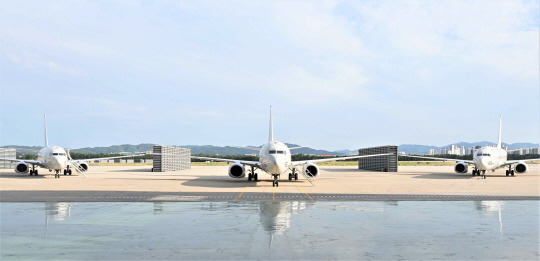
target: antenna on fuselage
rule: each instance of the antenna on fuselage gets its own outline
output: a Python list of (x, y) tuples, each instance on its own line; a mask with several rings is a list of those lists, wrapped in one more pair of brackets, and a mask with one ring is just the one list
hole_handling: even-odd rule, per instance
[(44, 114), (44, 127), (45, 137), (44, 135), (45, 143), (45, 147), (48, 147), (48, 140), (47, 133), (47, 129), (46, 114)]
[(274, 141), (273, 132), (273, 128), (272, 111), (272, 106), (270, 106), (270, 116), (269, 133), (269, 142), (270, 142)]
[(502, 115), (500, 115), (499, 131), (498, 141), (497, 148), (502, 148), (501, 134), (502, 132)]

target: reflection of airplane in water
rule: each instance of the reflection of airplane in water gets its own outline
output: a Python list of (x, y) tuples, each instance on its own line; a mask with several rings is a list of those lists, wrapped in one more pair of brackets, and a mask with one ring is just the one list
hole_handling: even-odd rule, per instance
[(55, 203), (47, 202), (45, 204), (45, 226), (46, 232), (49, 224), (49, 220), (56, 221), (64, 221), (69, 220), (71, 213), (71, 211), (72, 203), (62, 202)]
[(290, 228), (291, 222), (291, 218), (292, 214), (296, 214), (303, 210), (307, 208), (308, 203), (304, 202), (296, 201), (275, 201), (273, 202), (260, 202), (259, 205), (260, 222), (264, 230), (269, 232), (270, 238), (269, 247), (271, 247), (272, 241), (274, 235), (282, 235), (286, 230)]
[(481, 212), (479, 213), (484, 216), (488, 216), (492, 214), (493, 212), (497, 212), (498, 213), (498, 217), (500, 234), (502, 235), (502, 208), (503, 202), (501, 201), (475, 201), (476, 209)]

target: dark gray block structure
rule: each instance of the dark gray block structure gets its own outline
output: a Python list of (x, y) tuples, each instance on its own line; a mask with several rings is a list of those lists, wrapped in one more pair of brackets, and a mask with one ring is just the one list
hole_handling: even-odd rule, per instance
[(398, 146), (380, 146), (378, 147), (374, 147), (359, 149), (358, 155), (368, 155), (388, 153), (392, 153), (394, 155), (359, 158), (359, 169), (376, 171), (389, 172), (397, 172), (397, 164), (398, 160), (397, 158)]
[(156, 145), (153, 148), (154, 155), (153, 156), (153, 172), (164, 172), (169, 171), (191, 169), (191, 160), (190, 158), (191, 154), (191, 150), (186, 148), (175, 147)]
[[(16, 149), (8, 148), (0, 148), (0, 158), (3, 158), (16, 159)], [(14, 168), (14, 167), (16, 163), (17, 162), (5, 161), (0, 160), (0, 169), (9, 169)]]

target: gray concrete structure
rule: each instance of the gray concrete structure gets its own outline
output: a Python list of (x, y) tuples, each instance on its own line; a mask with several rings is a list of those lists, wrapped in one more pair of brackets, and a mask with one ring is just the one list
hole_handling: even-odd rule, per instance
[(360, 149), (359, 148), (358, 155), (368, 155), (388, 153), (394, 153), (394, 155), (361, 158), (358, 160), (359, 164), (359, 169), (368, 170), (387, 172), (397, 172), (398, 170), (397, 164), (398, 160), (397, 158), (398, 146), (381, 146), (377, 147), (373, 147)]
[[(0, 158), (7, 158), (16, 159), (16, 149), (8, 148), (0, 148)], [(13, 169), (14, 167), (16, 162), (4, 161), (0, 161), (0, 169)]]
[[(162, 172), (178, 170), (185, 170), (191, 168), (191, 160), (190, 158), (191, 154), (191, 150), (186, 148), (172, 147), (167, 146), (155, 145), (153, 148), (153, 153), (157, 153), (153, 155), (153, 172)], [(160, 154), (167, 154), (165, 155), (158, 155)]]

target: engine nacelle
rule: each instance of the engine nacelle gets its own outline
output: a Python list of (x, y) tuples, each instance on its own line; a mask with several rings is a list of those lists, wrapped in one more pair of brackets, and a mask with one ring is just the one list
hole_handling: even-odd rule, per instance
[(87, 163), (83, 161), (78, 161), (77, 163), (86, 171), (87, 171), (89, 167)]
[(458, 162), (455, 166), (454, 169), (456, 173), (467, 173), (468, 171), (468, 166), (467, 164), (462, 162)]
[(16, 173), (22, 174), (27, 173), (28, 173), (29, 169), (29, 165), (26, 163), (21, 161), (21, 162), (16, 163), (15, 167), (14, 168)]
[(245, 166), (239, 163), (233, 163), (229, 168), (229, 169), (228, 173), (231, 178), (244, 178), (245, 176)]
[(524, 173), (528, 171), (528, 165), (526, 163), (522, 162), (519, 162), (515, 165), (514, 170), (515, 168), (515, 172), (520, 173)]
[(316, 177), (319, 173), (319, 167), (316, 165), (312, 163), (307, 163), (309, 164), (304, 165), (303, 170), (302, 170), (305, 175), (309, 177)]

